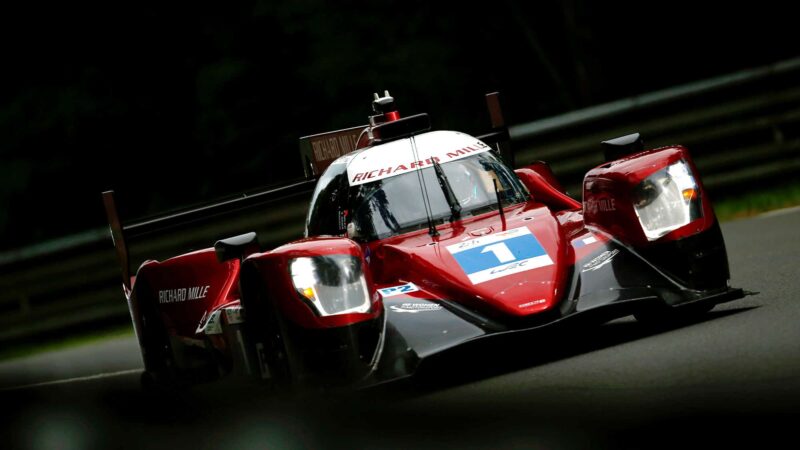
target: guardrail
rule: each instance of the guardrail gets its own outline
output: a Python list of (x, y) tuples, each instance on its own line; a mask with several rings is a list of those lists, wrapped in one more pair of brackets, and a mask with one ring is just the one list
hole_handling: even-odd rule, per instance
[(643, 134), (646, 149), (678, 143), (689, 147), (707, 188), (714, 193), (787, 174), (796, 173), (800, 165), (800, 58), (791, 60), (596, 106), (537, 121), (510, 127), (509, 131), (513, 141), (518, 164), (537, 159), (547, 161), (570, 194), (580, 197), (580, 186), (585, 170), (603, 163), (603, 155), (599, 145), (601, 141), (635, 132)]
[[(0, 256), (0, 342), (29, 337), (59, 329), (86, 325), (102, 320), (118, 320), (127, 316), (127, 307), (123, 296), (119, 265), (107, 229), (103, 228), (53, 242), (51, 249), (45, 244)], [(301, 236), (311, 190), (265, 204), (264, 208), (230, 212), (224, 216), (224, 220), (215, 220), (189, 227), (177, 227), (160, 233), (131, 247), (130, 258), (134, 268), (146, 259), (164, 259), (181, 252), (208, 247), (216, 240), (249, 231), (256, 231), (263, 248), (270, 248)]]
[[(546, 160), (570, 193), (579, 197), (582, 177), (586, 170), (603, 162), (600, 141), (637, 131), (642, 133), (647, 147), (680, 143), (689, 147), (712, 195), (724, 189), (736, 188), (787, 174), (797, 175), (800, 165), (800, 62), (799, 58), (771, 65), (617, 101), (510, 127), (517, 165), (536, 160)], [(92, 324), (104, 320), (124, 320), (128, 313), (123, 299), (118, 264), (106, 229), (102, 228), (0, 254), (0, 343), (35, 336), (55, 330)], [(268, 203), (257, 209), (231, 211), (224, 218), (166, 231), (131, 248), (131, 260), (135, 267), (146, 258), (161, 259), (182, 251), (206, 247), (218, 239), (249, 231), (256, 231), (263, 247), (268, 248), (301, 236), (310, 193), (309, 189)]]

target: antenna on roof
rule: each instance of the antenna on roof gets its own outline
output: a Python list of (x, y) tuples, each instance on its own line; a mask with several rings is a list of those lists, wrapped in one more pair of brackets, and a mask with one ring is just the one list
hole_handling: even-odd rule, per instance
[(396, 107), (394, 98), (390, 95), (388, 90), (384, 90), (384, 97), (380, 97), (378, 93), (374, 93), (374, 99), (372, 103), (372, 107), (375, 115), (370, 117), (370, 120), (373, 126), (382, 123), (395, 121), (400, 119), (400, 115)]

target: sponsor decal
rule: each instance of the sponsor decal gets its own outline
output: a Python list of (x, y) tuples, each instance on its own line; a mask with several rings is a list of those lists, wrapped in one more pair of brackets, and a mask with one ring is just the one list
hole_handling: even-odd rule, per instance
[(375, 181), (433, 166), (434, 162), (442, 164), (491, 150), (490, 146), (470, 136), (460, 133), (440, 131), (426, 134), (415, 137), (416, 149), (416, 158), (412, 150), (412, 146), (408, 139), (388, 143), (364, 151), (353, 158), (347, 169), (349, 184), (353, 186)]
[(197, 334), (201, 333), (205, 333), (207, 335), (214, 335), (221, 334), (222, 332), (221, 310), (218, 310), (209, 315), (208, 315), (206, 311), (201, 319), (196, 330)]
[(474, 285), (502, 277), (554, 264), (538, 240), (527, 227), (521, 227), (451, 245), (447, 248)]
[(385, 298), (419, 291), (419, 288), (415, 284), (411, 283), (407, 283), (402, 285), (378, 289), (381, 295)]
[(315, 161), (322, 161), (333, 160), (354, 150), (356, 146), (356, 141), (362, 130), (356, 130), (337, 133), (330, 133), (309, 139), (312, 149)]
[(394, 173), (395, 175), (412, 170), (433, 165), (433, 162), (441, 163), (440, 158), (435, 157), (422, 161), (413, 161), (402, 164), (380, 168), (369, 171), (356, 173), (351, 180), (351, 185), (362, 184), (358, 182), (362, 182), (369, 181), (373, 179), (377, 180), (388, 177)]
[(403, 303), (399, 305), (391, 305), (390, 308), (392, 311), (400, 313), (408, 313), (415, 314), (420, 312), (424, 312), (437, 311), (442, 309), (441, 305), (434, 303)]
[(587, 199), (585, 203), (585, 209), (588, 213), (595, 214), (599, 212), (612, 212), (616, 211), (615, 199), (611, 197), (607, 197), (599, 198), (592, 197)]
[(207, 285), (205, 286), (196, 286), (192, 287), (162, 290), (158, 290), (159, 303), (164, 304), (181, 302), (191, 300), (196, 300), (206, 298), (210, 287), (211, 286)]
[(614, 257), (619, 253), (619, 249), (613, 249), (615, 250), (605, 251), (591, 260), (587, 263), (582, 266), (583, 268), (582, 272), (594, 271), (599, 269), (611, 262)]
[(594, 236), (591, 236), (586, 238), (580, 239), (578, 239), (573, 242), (573, 246), (576, 248), (580, 248), (594, 243), (598, 241), (597, 240)]
[(535, 300), (518, 305), (518, 308), (522, 309), (527, 308), (541, 304), (545, 303), (547, 301), (544, 299), (539, 299)]
[(224, 308), (225, 316), (226, 320), (228, 324), (239, 324), (244, 322), (242, 314), (243, 308), (240, 306), (233, 306)]

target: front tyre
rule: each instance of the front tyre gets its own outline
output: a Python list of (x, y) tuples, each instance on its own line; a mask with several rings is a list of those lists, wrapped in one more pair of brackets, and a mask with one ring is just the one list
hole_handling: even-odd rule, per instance
[(248, 342), (252, 342), (255, 348), (259, 368), (255, 370), (257, 376), (263, 379), (268, 379), (275, 389), (286, 390), (291, 389), (296, 382), (296, 372), (291, 361), (292, 356), (288, 350), (285, 338), (286, 326), (280, 315), (276, 304), (269, 294), (266, 284), (258, 278), (257, 274), (243, 273), (241, 277), (242, 301), (247, 317), (244, 329)]

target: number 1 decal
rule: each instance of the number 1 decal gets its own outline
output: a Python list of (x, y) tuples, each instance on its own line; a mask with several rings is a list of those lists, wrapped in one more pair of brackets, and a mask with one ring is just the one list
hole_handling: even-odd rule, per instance
[(447, 246), (448, 250), (465, 274), (473, 284), (477, 284), (550, 265), (554, 263), (530, 229), (526, 227), (521, 227), (460, 242)]
[(491, 245), (485, 246), (481, 252), (482, 253), (492, 252), (499, 261), (500, 263), (504, 263), (514, 261), (516, 258), (512, 252), (504, 242), (499, 242)]

